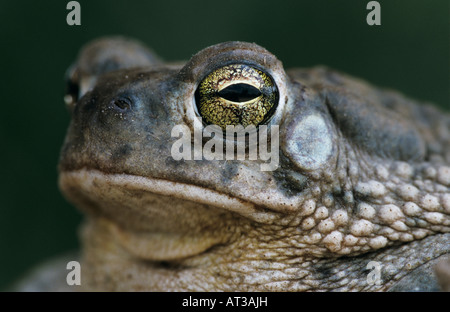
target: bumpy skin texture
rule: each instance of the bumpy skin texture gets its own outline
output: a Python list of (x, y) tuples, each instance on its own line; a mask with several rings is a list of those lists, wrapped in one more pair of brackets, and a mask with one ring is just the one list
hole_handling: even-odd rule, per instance
[[(323, 67), (285, 71), (276, 57), (258, 45), (242, 42), (229, 42), (203, 49), (184, 65), (164, 64), (142, 45), (122, 38), (96, 40), (84, 48), (70, 73), (72, 83), (80, 91), (67, 100), (72, 118), (60, 158), (60, 188), (67, 198), (87, 215), (82, 229), (83, 251), (83, 288), (89, 290), (178, 290), (307, 291), (338, 290), (342, 291), (439, 290), (433, 271), (433, 265), (450, 253), (450, 116), (432, 106), (418, 103), (395, 92), (377, 88), (365, 82)], [(231, 64), (247, 64), (263, 70), (273, 78), (278, 87), (280, 103), (268, 126), (280, 125), (280, 162), (276, 171), (260, 171), (261, 160), (229, 160), (225, 161), (191, 160), (175, 161), (171, 155), (171, 145), (178, 139), (171, 137), (171, 129), (177, 125), (184, 125), (192, 131), (203, 130), (194, 110), (194, 94), (200, 81), (214, 69)], [(380, 277), (378, 284), (369, 282), (374, 271), (370, 261), (377, 261)]]

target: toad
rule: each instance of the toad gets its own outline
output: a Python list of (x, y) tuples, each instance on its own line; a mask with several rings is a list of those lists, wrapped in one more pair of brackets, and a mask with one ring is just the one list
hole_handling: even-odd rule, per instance
[[(197, 53), (185, 64), (165, 63), (149, 49), (137, 41), (116, 37), (96, 40), (82, 49), (75, 64), (69, 69), (66, 102), (72, 117), (61, 153), (59, 168), (59, 185), (65, 197), (86, 215), (82, 230), (82, 287), (86, 290), (119, 291), (387, 291), (439, 290), (432, 266), (450, 254), (450, 115), (434, 107), (323, 66), (285, 70), (275, 55), (256, 44), (243, 42), (226, 42), (209, 47)], [(257, 133), (263, 126), (277, 134), (278, 144), (273, 145), (279, 162), (274, 170), (260, 170), (268, 159), (206, 157), (178, 158), (173, 155), (174, 145), (180, 136), (171, 132), (177, 126), (189, 131), (188, 140), (194, 141), (193, 132), (203, 133), (211, 124), (223, 130), (228, 126), (253, 126)], [(230, 150), (236, 137), (221, 136), (216, 133), (215, 138)], [(194, 156), (196, 144), (191, 144), (184, 152)], [(208, 141), (204, 138), (198, 141), (203, 150)]]

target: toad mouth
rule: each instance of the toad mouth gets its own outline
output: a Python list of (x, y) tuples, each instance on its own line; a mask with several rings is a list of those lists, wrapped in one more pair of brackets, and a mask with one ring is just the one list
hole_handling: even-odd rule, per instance
[(83, 192), (93, 194), (100, 184), (112, 187), (138, 191), (143, 191), (155, 194), (173, 197), (184, 200), (187, 200), (220, 208), (235, 212), (246, 217), (255, 217), (261, 212), (257, 209), (255, 204), (210, 189), (188, 184), (127, 174), (107, 174), (94, 169), (81, 169), (73, 171), (64, 171), (60, 173), (59, 186), (64, 193), (69, 196), (76, 188)]
[(214, 246), (228, 243), (235, 233), (226, 230), (226, 220), (235, 219), (237, 214), (254, 220), (260, 218), (268, 220), (268, 213), (261, 212), (255, 204), (241, 200), (213, 190), (203, 188), (198, 186), (126, 174), (107, 174), (94, 169), (82, 169), (73, 171), (61, 171), (59, 179), (60, 188), (69, 201), (96, 220), (94, 228), (101, 231), (105, 231), (125, 249), (131, 254), (141, 259), (155, 261), (165, 261), (176, 260), (200, 254)]

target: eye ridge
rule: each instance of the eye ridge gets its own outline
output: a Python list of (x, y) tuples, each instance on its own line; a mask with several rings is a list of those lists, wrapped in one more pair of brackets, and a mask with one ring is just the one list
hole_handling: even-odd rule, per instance
[(262, 93), (260, 90), (249, 84), (243, 83), (238, 83), (227, 86), (216, 94), (226, 100), (234, 102), (246, 102), (256, 98), (262, 95)]

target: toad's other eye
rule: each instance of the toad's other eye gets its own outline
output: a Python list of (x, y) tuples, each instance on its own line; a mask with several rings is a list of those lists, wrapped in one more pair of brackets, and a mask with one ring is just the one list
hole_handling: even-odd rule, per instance
[(71, 111), (72, 111), (79, 99), (80, 87), (78, 81), (78, 73), (74, 68), (73, 66), (68, 69), (65, 75), (65, 82), (66, 84), (64, 100), (67, 108)]
[(222, 67), (212, 72), (201, 81), (195, 94), (197, 109), (199, 114), (207, 124), (214, 124), (220, 126), (223, 130), (228, 125), (241, 125), (245, 127), (249, 125), (253, 125), (257, 126), (268, 122), (275, 112), (279, 100), (278, 90), (272, 78), (266, 73), (249, 65), (241, 64), (235, 64)]

